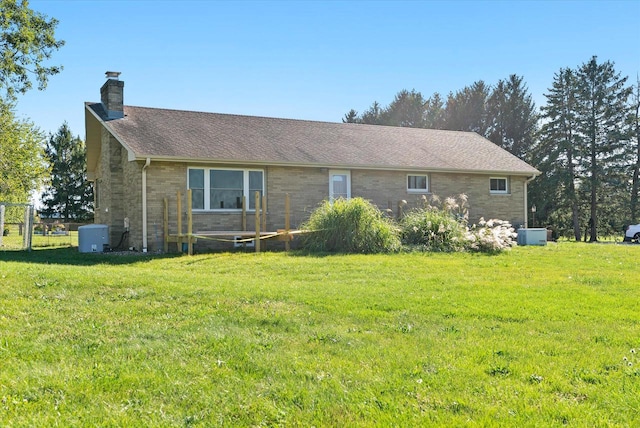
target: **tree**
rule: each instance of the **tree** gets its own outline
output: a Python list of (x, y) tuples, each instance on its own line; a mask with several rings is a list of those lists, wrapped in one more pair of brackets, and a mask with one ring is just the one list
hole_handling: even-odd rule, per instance
[(358, 123), (359, 121), (358, 114), (356, 110), (352, 109), (347, 113), (346, 113), (342, 120), (343, 123)]
[(625, 158), (624, 144), (625, 142), (624, 125), (629, 113), (628, 99), (631, 94), (631, 87), (625, 87), (627, 77), (622, 77), (615, 71), (613, 63), (608, 61), (599, 65), (595, 56), (577, 70), (578, 91), (576, 97), (576, 104), (578, 116), (578, 132), (582, 134), (585, 143), (583, 147), (585, 165), (589, 178), (588, 182), (590, 197), (590, 211), (589, 228), (590, 242), (597, 241), (598, 209), (598, 191), (607, 180), (608, 174), (615, 175), (616, 169), (620, 170)]
[(40, 186), (47, 171), (43, 150), (43, 137), (39, 130), (30, 122), (25, 120), (18, 120), (15, 116), (12, 105), (0, 99), (0, 201), (19, 203), (24, 203), (28, 202), (30, 194)]
[(47, 215), (59, 214), (65, 221), (74, 220), (86, 221), (92, 217), (93, 205), (93, 194), (92, 187), (86, 176), (85, 145), (79, 137), (73, 137), (66, 121), (58, 130), (56, 134), (50, 136), (45, 152), (51, 169), (51, 180), (42, 196), (42, 201), (45, 206), (43, 213)]
[(628, 152), (631, 158), (631, 178), (630, 213), (630, 219), (633, 224), (637, 223), (639, 217), (640, 177), (640, 78), (637, 78), (635, 87), (632, 95), (631, 112), (629, 119), (630, 125), (630, 148)]
[(405, 127), (422, 128), (425, 126), (425, 101), (421, 93), (414, 90), (410, 91), (405, 90), (401, 90), (387, 108), (385, 108), (382, 114), (382, 121), (384, 125)]
[(540, 134), (538, 142), (531, 153), (532, 163), (542, 172), (541, 176), (532, 183), (531, 190), (532, 196), (530, 201), (538, 206), (542, 218), (556, 216), (556, 225), (563, 223), (562, 219), (568, 218), (576, 240), (580, 241), (581, 237), (580, 218), (580, 205), (576, 185), (580, 183), (579, 168), (580, 161), (578, 147), (581, 143), (580, 137), (576, 130), (577, 126), (576, 103), (577, 82), (574, 71), (566, 68), (555, 74), (552, 86), (545, 95), (547, 102), (542, 108), (542, 117), (544, 121)]
[(424, 124), (425, 128), (432, 129), (443, 129), (444, 123), (444, 117), (445, 113), (444, 106), (444, 102), (440, 94), (436, 92), (430, 98), (426, 100), (424, 107)]
[(371, 107), (363, 113), (360, 122), (364, 124), (368, 124), (381, 125), (383, 124), (383, 120), (382, 113), (383, 115), (383, 110), (378, 102), (375, 100)]
[(490, 92), (490, 87), (481, 80), (454, 93), (450, 93), (447, 100), (445, 111), (444, 129), (475, 132), (485, 137), (489, 128), (487, 117), (487, 104)]
[(534, 102), (523, 81), (523, 77), (513, 74), (506, 80), (500, 80), (493, 89), (487, 103), (487, 119), (489, 126), (487, 138), (496, 144), (522, 159), (524, 159), (534, 142), (538, 119)]
[(608, 234), (619, 232), (629, 205), (629, 168), (631, 159), (629, 123), (630, 113), (628, 101), (632, 89), (625, 87), (626, 79), (617, 74), (611, 62), (598, 64), (596, 57), (575, 70), (562, 69), (554, 77), (553, 86), (546, 95), (548, 103), (542, 109), (543, 124), (539, 141), (533, 152), (532, 162), (544, 175), (532, 185), (533, 200), (540, 205), (544, 203), (548, 209), (550, 218), (561, 221), (570, 217), (575, 239), (581, 240), (581, 224), (586, 226), (589, 241), (597, 241), (597, 228), (604, 228)]
[(17, 93), (24, 93), (32, 88), (32, 75), (38, 83), (38, 89), (42, 90), (46, 87), (49, 76), (57, 74), (62, 70), (62, 66), (44, 66), (45, 62), (51, 58), (52, 53), (64, 45), (64, 41), (56, 39), (54, 34), (58, 21), (54, 18), (49, 19), (44, 15), (29, 8), (27, 0), (0, 0), (0, 87), (5, 91), (5, 95), (8, 100), (14, 100)]

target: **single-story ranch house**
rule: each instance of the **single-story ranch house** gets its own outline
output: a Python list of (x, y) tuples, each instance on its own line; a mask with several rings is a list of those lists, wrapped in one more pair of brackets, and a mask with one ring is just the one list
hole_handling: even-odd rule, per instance
[[(192, 189), (193, 231), (241, 230), (243, 195), (248, 203), (247, 212), (255, 213), (254, 191), (267, 196), (267, 231), (284, 227), (285, 195), (290, 194), (292, 229), (302, 223), (323, 200), (339, 197), (363, 197), (384, 210), (404, 199), (413, 207), (423, 195), (456, 196), (462, 193), (467, 194), (470, 220), (475, 223), (480, 217), (508, 220), (515, 225), (527, 224), (527, 184), (539, 171), (476, 133), (257, 117), (129, 106), (123, 105), (123, 82), (111, 71), (101, 89), (101, 102), (85, 102), (87, 173), (95, 188), (95, 223), (109, 225), (111, 247), (117, 245), (127, 225), (129, 230), (128, 245), (146, 251), (160, 251), (163, 247), (164, 198), (172, 203), (171, 234), (176, 233), (176, 193)], [(183, 216), (187, 206), (183, 201)]]

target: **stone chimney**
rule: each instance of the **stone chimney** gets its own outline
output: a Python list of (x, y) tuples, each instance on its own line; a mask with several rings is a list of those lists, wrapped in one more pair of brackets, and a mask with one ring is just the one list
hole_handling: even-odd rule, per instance
[(124, 117), (123, 106), (123, 94), (124, 82), (119, 80), (120, 72), (107, 71), (106, 74), (107, 81), (103, 85), (100, 90), (101, 94), (101, 102), (107, 114), (107, 120), (122, 118)]

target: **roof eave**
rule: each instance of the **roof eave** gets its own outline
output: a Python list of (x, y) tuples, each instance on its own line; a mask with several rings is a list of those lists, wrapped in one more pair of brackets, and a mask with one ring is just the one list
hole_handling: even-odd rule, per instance
[(178, 162), (198, 164), (214, 164), (256, 166), (298, 167), (311, 168), (345, 169), (362, 170), (368, 170), (420, 172), (458, 173), (505, 175), (513, 176), (534, 177), (542, 173), (537, 170), (518, 171), (514, 170), (487, 170), (443, 168), (433, 168), (411, 167), (396, 165), (383, 166), (377, 165), (331, 164), (288, 162), (260, 161), (249, 161), (230, 159), (211, 159), (180, 157), (147, 155), (141, 154), (131, 156), (132, 151), (129, 151), (129, 161), (146, 161), (148, 158), (155, 162)]
[[(108, 131), (127, 151), (128, 155), (128, 161), (133, 161), (138, 159), (133, 149), (120, 138), (115, 130), (110, 126), (108, 121), (103, 120), (90, 106), (98, 103), (85, 103), (85, 109), (89, 111)], [(112, 119), (115, 120), (124, 120), (124, 117), (119, 119)]]

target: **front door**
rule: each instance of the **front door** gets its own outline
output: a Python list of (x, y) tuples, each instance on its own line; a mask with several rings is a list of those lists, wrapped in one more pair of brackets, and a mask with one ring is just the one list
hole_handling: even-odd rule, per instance
[(346, 170), (329, 170), (329, 190), (330, 202), (338, 198), (342, 198), (349, 199), (351, 195), (350, 171)]

